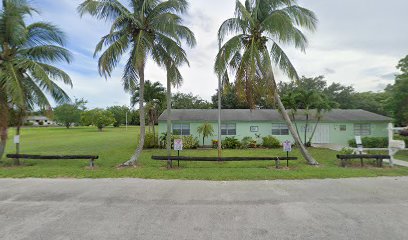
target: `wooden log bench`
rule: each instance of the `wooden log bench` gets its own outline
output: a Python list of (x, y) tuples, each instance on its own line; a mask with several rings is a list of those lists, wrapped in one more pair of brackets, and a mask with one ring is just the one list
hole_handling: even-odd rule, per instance
[(74, 160), (89, 159), (89, 164), (92, 169), (95, 165), (95, 160), (100, 158), (96, 155), (38, 155), (18, 154), (6, 154), (7, 158), (20, 159), (33, 159), (52, 160)]
[[(275, 164), (276, 168), (280, 168), (280, 161), (287, 161), (287, 166), (289, 166), (289, 161), (299, 160), (298, 159), (297, 157), (220, 157), (222, 158), (214, 157), (199, 157), (177, 156), (152, 156), (153, 161), (154, 160), (159, 160), (161, 161), (166, 160), (174, 161), (172, 160), (177, 160), (179, 166), (179, 161), (193, 161), (214, 162), (218, 162), (245, 161), (275, 161)], [(172, 163), (171, 166), (172, 168)]]
[(352, 154), (348, 155), (337, 155), (337, 159), (341, 160), (341, 166), (346, 168), (348, 160), (349, 162), (355, 159), (360, 159), (361, 166), (364, 166), (364, 162), (362, 162), (366, 159), (375, 159), (376, 161), (376, 166), (378, 167), (382, 167), (383, 165), (383, 160), (386, 159), (390, 159), (390, 156), (388, 155), (379, 155), (361, 154)]

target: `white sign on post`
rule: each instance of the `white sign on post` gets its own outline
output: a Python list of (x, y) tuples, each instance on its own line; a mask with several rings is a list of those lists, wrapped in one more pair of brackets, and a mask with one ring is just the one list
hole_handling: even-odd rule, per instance
[(292, 143), (290, 141), (286, 140), (287, 141), (284, 141), (282, 145), (283, 145), (283, 150), (286, 152), (291, 152), (292, 150)]
[(177, 151), (182, 151), (183, 149), (183, 144), (182, 139), (174, 139), (174, 150)]
[(14, 135), (14, 142), (15, 144), (19, 144), (20, 142), (20, 135), (16, 135), (15, 137)]
[(362, 141), (361, 136), (355, 136), (356, 144), (358, 145), (362, 145)]
[(363, 148), (361, 136), (355, 136), (355, 139), (357, 147), (357, 151), (361, 153), (362, 151), (363, 153)]

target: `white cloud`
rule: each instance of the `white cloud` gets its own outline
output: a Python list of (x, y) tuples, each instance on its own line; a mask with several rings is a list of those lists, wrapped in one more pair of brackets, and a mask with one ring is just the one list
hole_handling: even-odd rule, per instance
[[(408, 7), (408, 2), (404, 0), (393, 0), (391, 4), (378, 0), (348, 0), (338, 1), (316, 0), (311, 1), (301, 0), (301, 4), (316, 12), (320, 21), (317, 33), (310, 34), (310, 45), (305, 55), (290, 47), (285, 49), (298, 69), (300, 75), (312, 76), (325, 75), (328, 82), (338, 82), (348, 85), (353, 85), (358, 91), (377, 91), (392, 82), (392, 74), (396, 71), (395, 66), (400, 58), (408, 54), (408, 32), (404, 31), (408, 19), (408, 15), (404, 13)], [(69, 40), (68, 47), (75, 53), (75, 62), (70, 66), (62, 65), (71, 75), (74, 81), (74, 88), (67, 90), (71, 96), (83, 97), (89, 100), (91, 106), (103, 107), (115, 104), (128, 104), (130, 98), (123, 91), (120, 79), (122, 69), (119, 67), (108, 81), (98, 75), (96, 59), (92, 57), (94, 47), (101, 37), (108, 32), (109, 24), (102, 21), (98, 21), (88, 16), (80, 18), (75, 9), (82, 0), (36, 0), (37, 7), (42, 10), (41, 19), (52, 22), (58, 25), (67, 33)], [(186, 66), (181, 68), (185, 80), (183, 86), (179, 90), (185, 92), (192, 92), (209, 100), (214, 93), (217, 86), (217, 79), (213, 72), (213, 64), (218, 49), (217, 42), (217, 32), (220, 25), (225, 19), (233, 16), (235, 0), (190, 0), (190, 12), (185, 17), (185, 22), (194, 32), (198, 42), (196, 48), (187, 50), (190, 63), (190, 69)], [(155, 81), (160, 81), (164, 86), (166, 80), (164, 71), (149, 61), (146, 71), (146, 78)], [(288, 81), (279, 72), (276, 79)]]

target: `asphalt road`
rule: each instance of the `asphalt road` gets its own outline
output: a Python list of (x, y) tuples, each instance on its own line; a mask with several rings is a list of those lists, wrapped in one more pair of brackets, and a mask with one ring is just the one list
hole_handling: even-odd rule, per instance
[(366, 178), (362, 179), (287, 181), (216, 182), (200, 181), (179, 181), (124, 179), (75, 180), (67, 179), (52, 180), (36, 179), (13, 180), (9, 179), (0, 180), (0, 239), (5, 240), (27, 239), (31, 240), (104, 239), (114, 240), (125, 239), (190, 239), (331, 239), (385, 239), (389, 240), (408, 239), (408, 178)]

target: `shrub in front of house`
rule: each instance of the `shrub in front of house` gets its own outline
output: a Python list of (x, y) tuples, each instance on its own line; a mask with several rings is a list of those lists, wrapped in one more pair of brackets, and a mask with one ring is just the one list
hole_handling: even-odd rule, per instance
[(222, 148), (227, 149), (237, 149), (241, 147), (241, 144), (239, 140), (234, 137), (226, 137), (222, 142)]
[(212, 147), (215, 149), (219, 148), (218, 147), (218, 140), (212, 140)]
[(267, 136), (262, 138), (263, 140), (262, 146), (266, 148), (280, 148), (281, 146), (281, 145), (280, 141), (276, 138), (272, 136), (268, 135), (270, 136)]
[[(386, 137), (363, 137), (362, 139), (362, 143), (364, 148), (387, 148), (388, 146), (388, 138)], [(350, 147), (354, 147), (355, 148), (357, 147), (355, 139), (352, 139), (348, 141)]]
[(197, 138), (190, 135), (191, 136), (184, 136), (182, 137), (183, 143), (183, 148), (186, 149), (197, 149), (199, 145), (199, 140)]
[(147, 132), (145, 135), (145, 137), (144, 148), (149, 149), (153, 148), (157, 148), (158, 146), (158, 137), (157, 133), (155, 136), (152, 132)]
[(251, 137), (244, 137), (241, 141), (241, 148), (244, 149), (253, 148), (257, 148), (258, 146), (256, 140), (255, 140)]
[[(171, 149), (173, 149), (174, 145), (174, 139), (182, 139), (183, 143), (183, 149), (194, 149), (198, 148), (199, 144), (199, 142), (198, 138), (191, 136), (192, 135), (187, 136), (171, 135)], [(162, 133), (159, 139), (158, 140), (160, 144), (159, 148), (166, 148), (166, 141), (167, 133)]]

